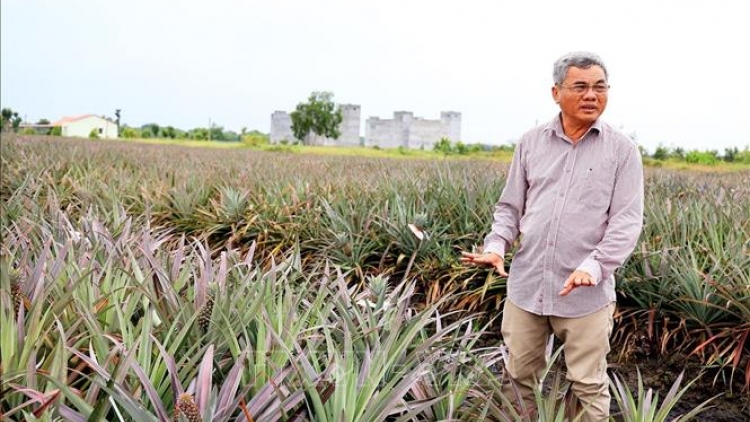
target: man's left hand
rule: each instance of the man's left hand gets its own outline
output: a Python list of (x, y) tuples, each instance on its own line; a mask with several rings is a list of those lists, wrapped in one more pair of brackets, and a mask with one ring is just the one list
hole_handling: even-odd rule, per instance
[(577, 287), (582, 286), (595, 286), (595, 281), (591, 275), (586, 272), (577, 270), (571, 274), (565, 282), (563, 288), (559, 293), (559, 295), (564, 296), (568, 294)]

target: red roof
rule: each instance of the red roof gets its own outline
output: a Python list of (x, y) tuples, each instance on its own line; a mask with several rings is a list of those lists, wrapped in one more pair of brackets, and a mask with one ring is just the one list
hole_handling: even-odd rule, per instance
[(64, 117), (56, 122), (52, 123), (52, 126), (62, 126), (66, 124), (81, 120), (89, 117), (96, 116), (92, 114), (86, 114), (84, 115), (77, 116), (71, 117)]

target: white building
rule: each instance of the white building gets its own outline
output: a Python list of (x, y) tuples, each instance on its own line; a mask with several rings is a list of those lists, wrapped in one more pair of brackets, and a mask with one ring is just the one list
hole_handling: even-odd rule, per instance
[(412, 112), (404, 111), (394, 112), (394, 119), (381, 119), (377, 117), (367, 118), (365, 130), (365, 146), (378, 146), (382, 148), (392, 148), (401, 147), (414, 149), (418, 148), (427, 149), (432, 149), (435, 143), (442, 138), (447, 138), (454, 142), (460, 141), (461, 123), (461, 113), (452, 111), (441, 112), (440, 120), (432, 120), (416, 117)]
[(53, 123), (52, 126), (60, 126), (62, 136), (73, 137), (89, 137), (93, 130), (101, 138), (115, 139), (118, 135), (117, 124), (113, 120), (103, 117), (90, 114), (74, 117), (65, 117), (58, 121)]
[[(339, 139), (335, 139), (317, 136), (312, 134), (309, 141), (311, 145), (359, 146), (362, 144), (360, 140), (360, 106), (353, 104), (339, 104), (342, 114), (342, 121), (338, 128), (340, 133)], [(299, 141), (294, 136), (291, 128), (292, 122), (290, 113), (283, 111), (274, 111), (271, 117), (271, 122), (270, 141), (275, 144), (285, 140), (290, 143)]]

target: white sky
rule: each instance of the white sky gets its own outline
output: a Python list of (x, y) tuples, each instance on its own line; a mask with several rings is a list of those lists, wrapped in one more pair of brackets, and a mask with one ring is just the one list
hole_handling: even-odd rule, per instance
[(332, 91), (335, 101), (362, 105), (362, 134), (367, 116), (390, 118), (395, 110), (408, 110), (423, 118), (437, 119), (442, 109), (462, 112), (462, 137), (465, 142), (504, 143), (554, 116), (556, 109), (550, 95), (552, 64), (560, 55), (575, 50), (591, 50), (601, 55), (608, 66), (612, 88), (604, 119), (628, 133), (636, 133), (638, 142), (652, 151), (658, 143), (690, 149), (719, 149), (750, 144), (750, 3), (745, 1), (519, 1), (291, 1), (163, 1), (149, 0), (67, 1), (3, 0), (1, 6), (1, 104), (33, 120), (89, 113), (112, 115), (121, 107), (123, 122), (133, 126), (151, 122), (188, 129), (213, 122), (238, 132), (242, 126), (268, 132), (273, 110), (291, 110), (313, 91)]

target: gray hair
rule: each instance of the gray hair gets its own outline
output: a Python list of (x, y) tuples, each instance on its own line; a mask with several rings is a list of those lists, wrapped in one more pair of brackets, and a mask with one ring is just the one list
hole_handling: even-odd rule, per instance
[(553, 75), (554, 83), (557, 85), (562, 84), (570, 67), (574, 67), (586, 69), (592, 66), (598, 66), (602, 68), (607, 79), (608, 79), (608, 74), (607, 69), (602, 60), (597, 54), (589, 52), (571, 52), (559, 58), (554, 65)]

